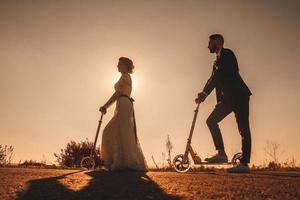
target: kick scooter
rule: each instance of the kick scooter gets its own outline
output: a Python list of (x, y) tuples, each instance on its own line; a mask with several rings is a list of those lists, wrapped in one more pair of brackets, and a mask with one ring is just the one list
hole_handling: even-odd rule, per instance
[(102, 111), (101, 115), (98, 125), (94, 142), (93, 147), (89, 156), (86, 156), (81, 159), (80, 167), (86, 170), (96, 169), (95, 168), (95, 167), (104, 165), (103, 164), (103, 159), (102, 161), (100, 157), (97, 153), (96, 150), (96, 146), (99, 133), (100, 127), (101, 127), (102, 119), (104, 114)]
[(174, 157), (173, 162), (173, 166), (176, 171), (182, 173), (188, 172), (191, 167), (191, 162), (189, 158), (189, 154), (190, 154), (195, 165), (215, 165), (228, 164), (235, 165), (239, 163), (242, 155), (241, 153), (236, 153), (231, 160), (231, 162), (221, 163), (215, 163), (203, 162), (201, 159), (193, 149), (191, 145), (191, 142), (195, 125), (197, 117), (200, 104), (201, 103), (198, 103), (196, 108), (194, 111), (194, 115), (190, 132), (187, 142), (186, 148), (184, 154), (180, 154)]

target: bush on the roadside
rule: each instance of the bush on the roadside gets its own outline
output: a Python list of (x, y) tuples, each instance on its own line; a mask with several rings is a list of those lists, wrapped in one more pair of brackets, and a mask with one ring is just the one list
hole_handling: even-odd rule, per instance
[(294, 170), (300, 168), (296, 166), (296, 161), (294, 157), (292, 157), (291, 161), (288, 157), (285, 161), (280, 161), (283, 159), (279, 159), (282, 157), (284, 150), (281, 149), (281, 144), (275, 141), (267, 141), (266, 146), (264, 147), (265, 155), (266, 153), (265, 164), (264, 162), (263, 166), (257, 166), (253, 169), (273, 170)]
[[(78, 143), (74, 141), (70, 141), (67, 145), (66, 148), (63, 149), (62, 148), (60, 153), (54, 153), (54, 155), (56, 158), (56, 162), (62, 167), (80, 167), (80, 163), (82, 158), (85, 156), (91, 155), (90, 154), (93, 147), (93, 142), (88, 141), (88, 139), (87, 139), (84, 141), (78, 142)], [(99, 146), (96, 150), (96, 151), (99, 156), (100, 152), (100, 148)]]
[(45, 167), (46, 165), (45, 163), (39, 162), (32, 160), (25, 160), (24, 162), (18, 165), (18, 166), (25, 167)]
[(3, 147), (2, 149), (2, 145), (0, 145), (0, 166), (2, 164), (5, 158), (5, 153)]
[(9, 145), (4, 145), (4, 146), (0, 144), (0, 166), (10, 165), (12, 161), (14, 148), (13, 147), (12, 145), (8, 146)]

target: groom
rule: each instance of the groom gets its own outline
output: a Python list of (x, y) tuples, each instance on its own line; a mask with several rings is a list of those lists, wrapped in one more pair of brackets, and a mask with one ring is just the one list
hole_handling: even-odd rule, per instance
[(223, 48), (224, 40), (223, 36), (219, 34), (214, 34), (209, 37), (209, 42), (208, 47), (211, 53), (216, 53), (216, 59), (213, 66), (213, 70), (211, 75), (204, 87), (203, 91), (199, 93), (195, 101), (199, 103), (204, 101), (214, 88), (216, 89), (217, 104), (207, 120), (207, 124), (211, 133), (217, 152), (214, 156), (204, 159), (210, 163), (224, 163), (229, 161), (225, 151), (222, 136), (218, 125), (226, 116), (232, 112), (234, 112), (239, 132), (242, 138), (242, 157), (238, 165), (229, 169), (228, 172), (237, 173), (245, 173), (249, 172), (249, 168), (248, 163), (250, 162), (251, 146), (251, 137), (249, 125), (249, 99), (251, 92), (240, 76), (237, 60), (233, 52), (229, 49)]

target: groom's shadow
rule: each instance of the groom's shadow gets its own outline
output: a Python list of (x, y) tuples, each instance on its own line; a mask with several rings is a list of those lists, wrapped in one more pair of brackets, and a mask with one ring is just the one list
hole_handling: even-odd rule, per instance
[(146, 173), (138, 172), (113, 172), (115, 173), (104, 171), (91, 171), (84, 173), (92, 178), (88, 184), (88, 185), (77, 191), (73, 191), (63, 184), (58, 180), (75, 173), (79, 173), (80, 171), (59, 176), (48, 178), (33, 180), (29, 182), (26, 190), (20, 194), (18, 200), (51, 199), (123, 199), (133, 200), (135, 199), (139, 200), (150, 199), (170, 199), (179, 200), (180, 197), (168, 194), (153, 181)]

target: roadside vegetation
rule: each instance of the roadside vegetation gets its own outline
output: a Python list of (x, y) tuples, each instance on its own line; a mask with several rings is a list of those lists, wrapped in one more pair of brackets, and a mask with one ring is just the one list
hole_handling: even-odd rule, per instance
[[(48, 163), (45, 157), (39, 161), (33, 160), (27, 160), (21, 161), (21, 160), (17, 163), (12, 163), (15, 148), (11, 145), (4, 145), (0, 144), (0, 167), (14, 167), (37, 168), (67, 169), (76, 169), (80, 168), (80, 162), (83, 157), (89, 155), (93, 147), (93, 143), (87, 139), (79, 142), (72, 141), (68, 142), (65, 147), (61, 149), (60, 153), (54, 153), (56, 164), (46, 164)], [(265, 158), (263, 164), (258, 165), (253, 163), (251, 166), (251, 171), (295, 171), (300, 170), (300, 168), (297, 164), (295, 159), (293, 156), (289, 158), (282, 158), (284, 151), (279, 143), (274, 141), (267, 141), (264, 150), (264, 154)], [(174, 171), (172, 164), (173, 156), (173, 145), (171, 139), (168, 134), (165, 143), (165, 150), (161, 154), (161, 159), (156, 159), (153, 155), (152, 157), (153, 167), (149, 171)], [(208, 172), (218, 170), (224, 170), (223, 166), (205, 166), (192, 166), (190, 170), (192, 172)], [(97, 154), (100, 155), (100, 145), (96, 149)]]

